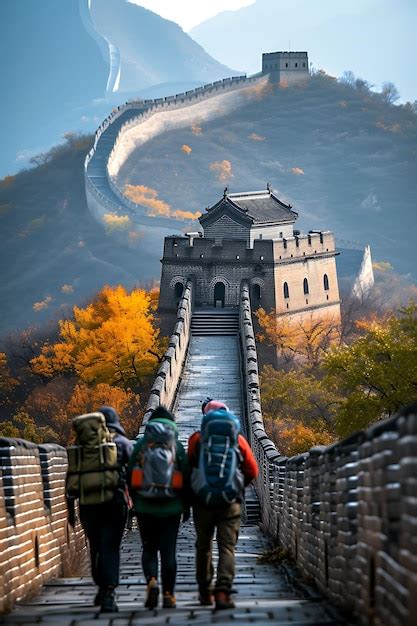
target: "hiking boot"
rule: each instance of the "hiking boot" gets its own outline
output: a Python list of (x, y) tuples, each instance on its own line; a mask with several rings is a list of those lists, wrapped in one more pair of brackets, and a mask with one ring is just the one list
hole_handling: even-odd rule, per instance
[(144, 606), (150, 609), (156, 608), (158, 604), (159, 590), (158, 584), (156, 578), (152, 577), (149, 581), (147, 587), (147, 595), (146, 600)]
[(94, 599), (94, 603), (93, 601), (94, 606), (98, 606), (101, 605), (106, 590), (100, 587)]
[(234, 602), (231, 600), (229, 592), (221, 591), (216, 591), (215, 594), (215, 610), (223, 610), (236, 608)]
[(164, 592), (163, 595), (163, 608), (168, 609), (172, 608), (176, 608), (176, 599), (174, 595), (169, 592)]
[(112, 613), (118, 611), (118, 607), (115, 601), (115, 592), (113, 588), (108, 588), (110, 589), (103, 590), (103, 595), (102, 595), (100, 612), (105, 613)]
[(212, 606), (214, 603), (214, 595), (212, 591), (210, 590), (200, 590), (199, 593), (199, 601), (201, 606)]

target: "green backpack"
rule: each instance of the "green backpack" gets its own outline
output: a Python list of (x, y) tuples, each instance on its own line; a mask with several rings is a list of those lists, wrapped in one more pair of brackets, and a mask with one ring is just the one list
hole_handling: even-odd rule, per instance
[(76, 435), (75, 445), (67, 446), (68, 463), (67, 482), (66, 486), (68, 495), (79, 498), (80, 504), (99, 504), (112, 500), (119, 485), (119, 471), (117, 455), (117, 447), (113, 440), (113, 435), (107, 427), (104, 414), (97, 412), (76, 417), (71, 421)]

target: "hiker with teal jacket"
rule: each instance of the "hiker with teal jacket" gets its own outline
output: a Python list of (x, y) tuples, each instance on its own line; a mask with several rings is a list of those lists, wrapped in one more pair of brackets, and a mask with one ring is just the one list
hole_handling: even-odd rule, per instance
[(146, 608), (155, 608), (158, 604), (159, 589), (158, 582), (158, 551), (161, 559), (161, 573), (163, 597), (163, 608), (176, 608), (176, 600), (174, 595), (177, 565), (176, 560), (176, 544), (181, 518), (186, 522), (190, 516), (189, 493), (189, 472), (187, 455), (182, 445), (178, 440), (178, 431), (174, 416), (164, 406), (158, 406), (152, 413), (148, 421), (143, 435), (136, 443), (128, 466), (129, 485), (143, 546), (142, 564), (147, 583)]

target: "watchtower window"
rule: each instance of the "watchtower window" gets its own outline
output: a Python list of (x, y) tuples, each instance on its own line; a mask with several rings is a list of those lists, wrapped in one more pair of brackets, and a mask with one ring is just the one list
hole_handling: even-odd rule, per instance
[(298, 67), (298, 63), (296, 61), (295, 65), (296, 69)]
[(303, 67), (305, 68), (306, 67), (306, 63), (304, 61), (303, 63)]
[(327, 274), (324, 274), (323, 278), (324, 290), (329, 290), (329, 282)]
[(284, 297), (285, 299), (289, 298), (289, 290), (288, 283), (286, 282), (284, 282), (283, 289)]
[(288, 62), (286, 62), (285, 65), (286, 68), (288, 68)]
[(304, 278), (303, 285), (303, 290), (305, 295), (309, 294), (309, 287), (307, 278)]

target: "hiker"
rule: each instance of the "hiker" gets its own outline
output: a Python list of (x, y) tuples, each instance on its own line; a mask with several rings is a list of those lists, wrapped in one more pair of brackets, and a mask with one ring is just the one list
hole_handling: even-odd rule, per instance
[(94, 601), (94, 606), (99, 606), (102, 613), (119, 611), (115, 599), (115, 590), (119, 583), (120, 546), (127, 517), (127, 500), (126, 475), (127, 465), (133, 447), (120, 423), (118, 414), (112, 407), (102, 406), (97, 412), (74, 418), (73, 425), (76, 435), (76, 445), (68, 447), (69, 466), (67, 476), (67, 487), (68, 519), (73, 528), (75, 524), (75, 499), (79, 498), (79, 510), (81, 523), (89, 542), (91, 561), (92, 577), (98, 588)]
[(178, 440), (178, 431), (174, 415), (163, 406), (158, 406), (152, 413), (145, 427), (144, 435), (136, 442), (129, 465), (129, 484), (143, 546), (142, 564), (147, 583), (145, 606), (151, 609), (157, 607), (159, 594), (158, 577), (158, 551), (160, 555), (163, 599), (163, 608), (176, 608), (175, 587), (177, 565), (176, 558), (176, 546), (181, 516), (184, 522), (190, 518), (189, 491), (189, 476), (188, 461), (184, 448)]
[[(215, 604), (216, 610), (235, 608), (231, 596), (235, 570), (234, 554), (239, 532), (241, 517), (241, 505), (244, 495), (244, 489), (258, 474), (258, 467), (248, 442), (239, 432), (240, 428), (239, 420), (224, 403), (208, 399), (202, 406), (203, 415), (201, 430), (191, 436), (188, 443), (188, 454), (191, 471), (191, 484), (193, 495), (193, 515), (197, 537), (196, 542), (196, 572), (200, 604), (205, 607)], [(216, 536), (219, 553), (217, 576), (213, 593), (212, 581), (214, 574), (212, 559), (212, 539), (217, 528)]]

